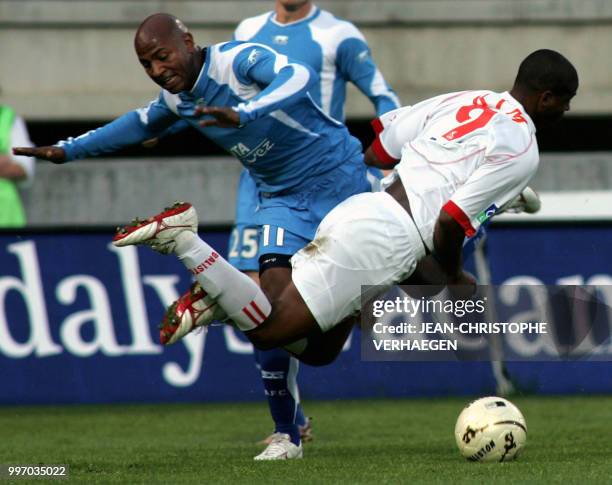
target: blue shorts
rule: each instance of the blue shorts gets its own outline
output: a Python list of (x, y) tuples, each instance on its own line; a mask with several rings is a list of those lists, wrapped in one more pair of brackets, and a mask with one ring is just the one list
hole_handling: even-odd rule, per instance
[(274, 253), (279, 254), (292, 255), (312, 240), (320, 222), (329, 211), (344, 200), (353, 195), (371, 190), (372, 186), (368, 178), (366, 167), (359, 156), (313, 181), (312, 185), (298, 192), (266, 197), (260, 195), (253, 180), (245, 169), (241, 175), (238, 188), (236, 220), (230, 239), (228, 260), (233, 266), (242, 271), (258, 271), (259, 267), (258, 260), (261, 255)]
[(241, 271), (258, 271), (259, 267), (258, 258), (259, 239), (260, 235), (259, 227), (255, 222), (255, 215), (258, 204), (258, 192), (255, 182), (245, 168), (240, 175), (237, 194), (235, 223), (230, 236), (228, 254), (228, 262)]

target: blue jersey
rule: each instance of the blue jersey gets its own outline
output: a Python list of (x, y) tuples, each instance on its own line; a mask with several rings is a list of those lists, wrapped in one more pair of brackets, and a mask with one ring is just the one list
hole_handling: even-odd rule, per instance
[[(372, 59), (369, 48), (361, 32), (350, 22), (337, 18), (330, 13), (313, 6), (306, 18), (287, 24), (277, 23), (275, 11), (243, 20), (234, 33), (234, 39), (265, 44), (277, 51), (310, 66), (319, 74), (319, 81), (311, 87), (310, 94), (325, 113), (338, 120), (344, 120), (344, 106), (347, 82), (352, 82), (371, 100), (378, 116), (400, 107), (399, 99), (385, 81)], [(256, 182), (244, 171), (239, 180), (235, 225), (230, 239), (229, 260), (237, 268), (246, 271), (256, 271), (258, 267), (257, 252), (253, 237), (258, 219), (256, 210), (259, 204)], [(368, 173), (373, 178), (380, 177), (380, 170), (370, 169), (375, 175)]]
[[(313, 185), (313, 181), (337, 168), (346, 161), (361, 157), (361, 144), (349, 134), (345, 127), (322, 112), (307, 93), (319, 82), (316, 73), (306, 65), (293, 61), (260, 44), (233, 41), (208, 47), (202, 69), (194, 86), (190, 91), (173, 94), (163, 90), (158, 98), (142, 109), (130, 112), (103, 127), (76, 138), (61, 142), (68, 160), (93, 156), (109, 152), (156, 137), (179, 120), (183, 120), (238, 158), (249, 171), (260, 191), (269, 194), (296, 192)], [(240, 115), (240, 128), (200, 127), (200, 117), (193, 114), (197, 104), (233, 107)]]
[(306, 18), (292, 23), (282, 24), (276, 21), (276, 14), (272, 12), (246, 19), (240, 23), (233, 36), (238, 40), (257, 42), (267, 45), (280, 53), (307, 64), (319, 74), (319, 80), (310, 90), (311, 96), (324, 112), (341, 121), (345, 119), (344, 108), (346, 93), (346, 83), (350, 81), (365, 95), (372, 101), (378, 115), (400, 107), (399, 99), (385, 81), (382, 75), (372, 60), (369, 48), (363, 35), (352, 23), (338, 18), (326, 11), (314, 6)]

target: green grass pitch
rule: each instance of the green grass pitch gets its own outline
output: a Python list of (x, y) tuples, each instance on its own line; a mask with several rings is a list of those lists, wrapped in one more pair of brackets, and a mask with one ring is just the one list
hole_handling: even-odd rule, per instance
[[(528, 426), (528, 442), (524, 453), (517, 461), (503, 464), (481, 464), (464, 461), (455, 447), (453, 432), (455, 419), (468, 399), (449, 398), (435, 399), (307, 402), (305, 407), (314, 420), (315, 442), (305, 444), (305, 459), (286, 462), (253, 462), (252, 457), (262, 448), (254, 443), (269, 432), (270, 421), (264, 403), (240, 404), (221, 404), (31, 407), (0, 407), (1, 464), (69, 464), (71, 483), (179, 484), (184, 483), (360, 483), (367, 484), (402, 483), (608, 483), (612, 483), (612, 396), (589, 397), (529, 397), (512, 399), (524, 413)], [(27, 483), (22, 478), (13, 483)]]

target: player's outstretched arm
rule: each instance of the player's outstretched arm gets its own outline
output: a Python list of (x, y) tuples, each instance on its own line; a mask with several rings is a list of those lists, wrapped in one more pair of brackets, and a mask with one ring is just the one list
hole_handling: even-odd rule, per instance
[(50, 161), (57, 164), (64, 163), (66, 160), (65, 152), (63, 148), (55, 146), (45, 146), (41, 147), (17, 147), (13, 148), (13, 154), (16, 155), (36, 157), (36, 158)]
[(374, 106), (378, 116), (400, 107), (400, 101), (398, 97), (386, 81), (372, 58), (370, 50), (364, 36), (354, 25), (346, 24), (340, 34), (347, 36), (338, 46), (336, 62), (339, 70), (345, 78), (351, 81), (364, 95), (368, 97)]

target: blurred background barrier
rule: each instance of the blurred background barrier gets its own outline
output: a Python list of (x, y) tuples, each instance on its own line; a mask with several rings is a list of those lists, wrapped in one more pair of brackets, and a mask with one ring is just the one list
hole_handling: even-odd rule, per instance
[[(189, 201), (197, 208), (202, 225), (230, 225), (234, 218), (236, 191), (241, 165), (231, 157), (162, 157), (153, 159), (135, 158), (96, 159), (56, 166), (48, 163), (39, 163), (37, 177), (31, 189), (24, 192), (24, 202), (30, 226), (111, 225), (125, 224), (136, 216), (148, 216), (177, 200)], [(612, 184), (612, 153), (603, 152), (579, 153), (549, 153), (542, 156), (539, 170), (530, 185), (541, 194), (543, 201), (542, 212), (536, 215), (503, 215), (499, 221), (538, 222), (552, 220), (612, 220), (612, 192), (608, 191)]]
[[(441, 93), (467, 89), (509, 90), (519, 62), (530, 52), (539, 48), (554, 48), (571, 59), (580, 74), (580, 93), (573, 103), (574, 112), (579, 114), (612, 113), (612, 59), (601, 50), (612, 44), (612, 3), (607, 0), (380, 0), (323, 1), (318, 5), (356, 23), (366, 37), (379, 68), (404, 103), (411, 103)], [(3, 0), (0, 4), (0, 40), (3, 69), (0, 74), (5, 100), (27, 119), (109, 119), (147, 102), (158, 94), (138, 63), (132, 48), (134, 29), (150, 13), (165, 11), (174, 14), (186, 22), (201, 45), (229, 40), (240, 19), (269, 11), (274, 1), (203, 1), (115, 0), (111, 1)], [(348, 94), (347, 110), (348, 118), (371, 116), (371, 107), (366, 97)]]
[[(164, 257), (145, 249), (125, 248), (117, 250), (110, 245), (112, 229), (71, 232), (33, 231), (17, 234), (0, 233), (0, 367), (2, 374), (0, 404), (41, 403), (260, 400), (260, 387), (252, 361), (250, 344), (229, 326), (214, 326), (207, 332), (197, 332), (173, 346), (164, 349), (158, 344), (156, 327), (166, 306), (189, 286), (189, 275), (174, 257)], [(612, 260), (608, 249), (612, 244), (612, 225), (586, 224), (579, 226), (558, 223), (546, 228), (527, 226), (500, 227), (490, 233), (490, 263), (494, 283), (519, 285), (544, 284), (599, 285), (604, 292), (612, 289)], [(339, 360), (322, 369), (303, 366), (302, 397), (312, 399), (462, 395), (481, 395), (495, 393), (496, 383), (488, 362), (361, 362), (359, 332), (355, 331)], [(529, 393), (612, 393), (610, 362), (552, 362), (506, 363), (516, 389)], [(207, 230), (206, 238), (214, 247), (226, 248), (228, 232)]]

